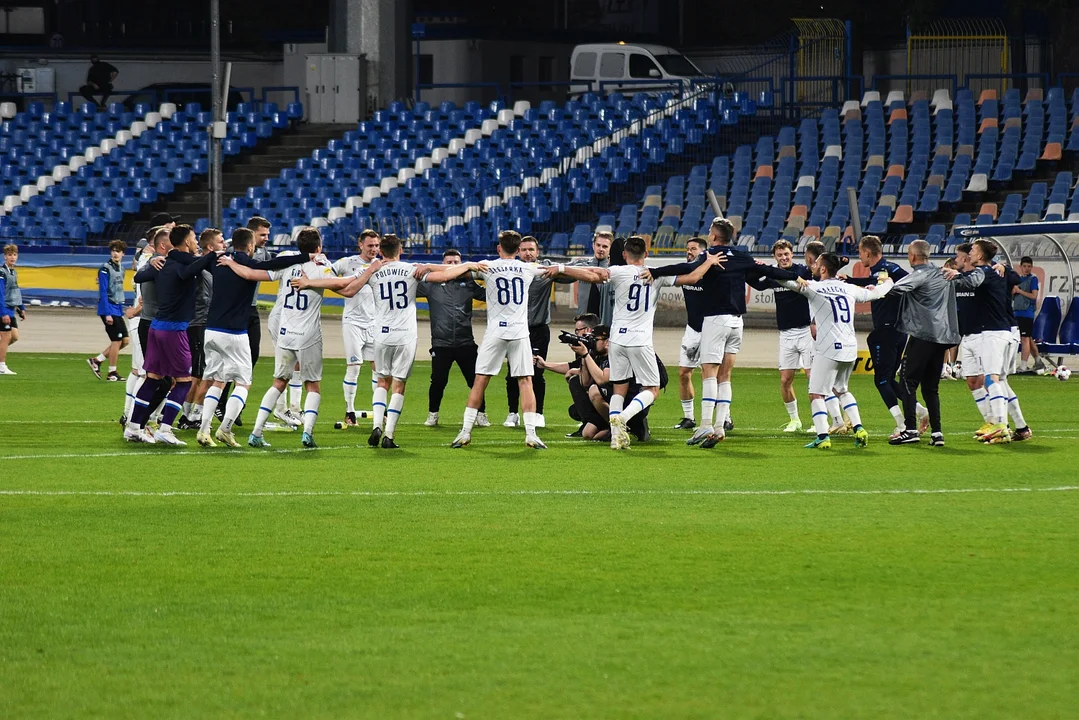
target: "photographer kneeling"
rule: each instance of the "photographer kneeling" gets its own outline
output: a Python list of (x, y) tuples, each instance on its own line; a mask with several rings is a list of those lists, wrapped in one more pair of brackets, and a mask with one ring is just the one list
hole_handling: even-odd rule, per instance
[(571, 363), (549, 362), (538, 356), (533, 359), (538, 367), (563, 374), (567, 380), (573, 403), (569, 409), (570, 417), (581, 423), (581, 427), (566, 437), (582, 437), (593, 440), (609, 440), (608, 403), (612, 388), (609, 376), (608, 348), (609, 328), (599, 324), (599, 319), (595, 314), (587, 313), (576, 317), (574, 332), (562, 332), (559, 336), (560, 341), (570, 346), (576, 357)]

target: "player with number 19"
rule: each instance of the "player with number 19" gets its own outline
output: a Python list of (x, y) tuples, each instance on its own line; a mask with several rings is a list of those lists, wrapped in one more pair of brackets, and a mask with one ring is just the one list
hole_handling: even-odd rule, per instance
[(857, 401), (847, 388), (858, 352), (854, 323), (855, 303), (873, 301), (885, 296), (894, 283), (882, 272), (879, 284), (869, 289), (845, 283), (835, 278), (841, 266), (839, 258), (831, 253), (825, 253), (818, 259), (816, 270), (819, 281), (782, 281), (784, 286), (807, 297), (817, 330), (809, 391), (811, 410), (817, 438), (805, 447), (816, 449), (830, 449), (829, 422), (825, 399), (834, 391), (854, 427), (855, 446), (862, 447), (868, 444), (868, 433), (861, 424)]

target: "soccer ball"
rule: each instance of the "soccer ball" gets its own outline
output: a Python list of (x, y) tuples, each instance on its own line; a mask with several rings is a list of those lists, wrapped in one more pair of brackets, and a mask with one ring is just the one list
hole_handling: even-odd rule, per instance
[(1055, 375), (1058, 380), (1062, 381), (1066, 381), (1070, 378), (1071, 374), (1071, 370), (1064, 365), (1060, 365), (1057, 369)]

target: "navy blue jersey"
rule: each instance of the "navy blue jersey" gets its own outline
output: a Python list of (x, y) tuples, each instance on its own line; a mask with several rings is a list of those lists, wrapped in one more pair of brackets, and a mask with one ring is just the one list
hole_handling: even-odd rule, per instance
[(702, 287), (698, 285), (683, 285), (681, 288), (683, 292), (687, 315), (687, 326), (699, 332), (702, 330), (704, 314), (704, 292)]
[[(244, 280), (228, 267), (216, 265), (212, 268), (213, 278), (213, 294), (210, 303), (206, 327), (210, 329), (233, 333), (247, 330), (251, 313), (251, 304), (259, 282)], [(236, 263), (258, 270), (272, 271), (307, 262), (311, 259), (307, 253), (280, 256), (266, 261), (255, 261), (247, 253), (235, 252), (232, 256)]]
[(1013, 297), (1017, 297), (1013, 293), (1013, 288), (1022, 284), (1024, 278), (1011, 268), (1006, 268), (1004, 278), (1007, 285), (1007, 301), (1008, 317), (1012, 326), (1017, 326), (1017, 322), (1014, 307)]
[(197, 279), (202, 270), (210, 268), (217, 260), (217, 253), (208, 253), (200, 258), (188, 253), (174, 249), (167, 254), (165, 263), (159, 272), (149, 264), (135, 276), (135, 283), (154, 281), (158, 305), (151, 327), (164, 330), (184, 330), (194, 317), (195, 311), (195, 297), (198, 285)]
[[(777, 327), (780, 331), (810, 326), (811, 322), (810, 312), (808, 299), (804, 295), (790, 290), (770, 278), (763, 278), (758, 281), (746, 281), (757, 290), (774, 290)], [(790, 270), (805, 280), (813, 280), (812, 273), (806, 266), (799, 264), (793, 264)]]
[(992, 266), (977, 266), (973, 272), (957, 281), (961, 283), (960, 287), (974, 286), (977, 317), (977, 332), (994, 331), (1009, 331), (1012, 326), (1010, 292), (1007, 280), (997, 274)]
[[(710, 268), (697, 285), (702, 289), (702, 317), (721, 315), (744, 315), (746, 311), (745, 300), (745, 285), (747, 281), (767, 277), (779, 280), (794, 280), (797, 276), (793, 273), (771, 266), (759, 264), (747, 253), (724, 246), (714, 246), (708, 249), (709, 254), (725, 253), (726, 260), (723, 266)], [(704, 259), (702, 255), (697, 261), (664, 266), (650, 270), (654, 277), (667, 277), (691, 274)]]
[[(900, 302), (902, 295), (890, 293), (879, 300), (872, 302), (871, 307), (874, 331), (888, 328), (894, 328), (898, 320)], [(909, 273), (895, 263), (883, 258), (869, 268), (870, 276), (862, 278), (848, 278), (847, 282), (861, 286), (877, 285), (879, 272), (887, 272), (889, 278), (896, 282)]]
[[(957, 282), (956, 295), (956, 300), (959, 335), (964, 336), (980, 333), (977, 301), (974, 288), (964, 287)], [(960, 277), (968, 276), (972, 272), (961, 273)]]

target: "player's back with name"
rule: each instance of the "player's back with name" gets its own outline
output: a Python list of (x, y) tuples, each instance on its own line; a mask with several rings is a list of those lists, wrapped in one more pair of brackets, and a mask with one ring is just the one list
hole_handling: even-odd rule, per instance
[(414, 278), (415, 264), (399, 261), (387, 262), (372, 275), (369, 284), (373, 285), (372, 291), (375, 304), (374, 329), (374, 339), (376, 344), (391, 345), (406, 345), (416, 343), (418, 334), (416, 316), (415, 300), (418, 281)]
[(816, 282), (810, 282), (810, 286), (815, 293), (808, 297), (817, 331), (815, 351), (836, 361), (847, 362), (854, 360), (857, 356), (857, 337), (853, 326), (854, 310), (857, 300), (853, 295), (853, 288), (838, 280), (834, 279)]
[(485, 283), (488, 324), (487, 332), (499, 338), (509, 340), (528, 338), (528, 293), (533, 280), (538, 273), (542, 272), (542, 268), (514, 259), (500, 259), (488, 261), (488, 270), (480, 275)]
[(654, 316), (659, 297), (660, 287), (673, 285), (675, 278), (669, 277), (656, 278), (651, 284), (643, 283), (640, 278), (641, 271), (646, 268), (640, 266), (627, 265), (609, 267), (608, 272), (614, 300), (614, 306), (611, 327), (611, 343), (626, 346), (652, 346)]
[(281, 283), (289, 283), (289, 289), (282, 301), (280, 324), (278, 335), (278, 347), (290, 350), (301, 350), (321, 342), (321, 308), (324, 291), (320, 288), (299, 289), (291, 287), (290, 280), (304, 276), (311, 279), (333, 277), (333, 269), (328, 263), (308, 261), (304, 263), (271, 273), (271, 277)]

